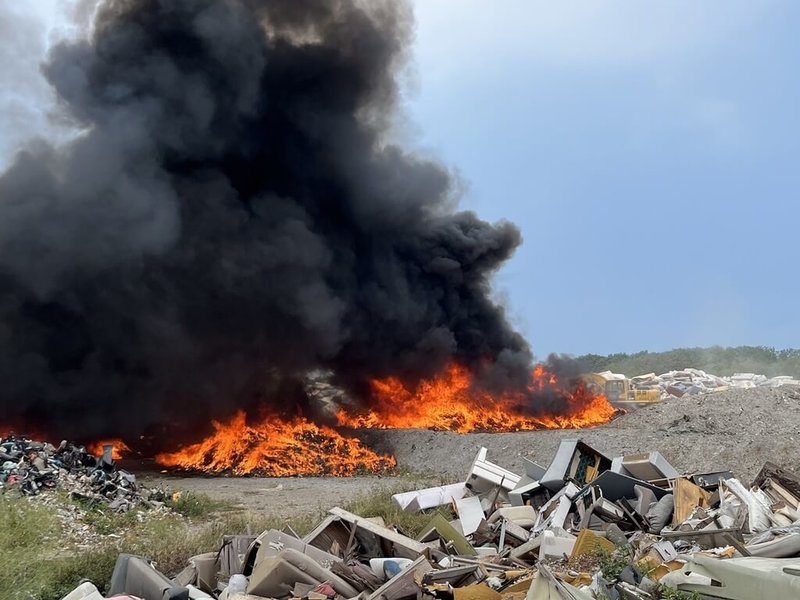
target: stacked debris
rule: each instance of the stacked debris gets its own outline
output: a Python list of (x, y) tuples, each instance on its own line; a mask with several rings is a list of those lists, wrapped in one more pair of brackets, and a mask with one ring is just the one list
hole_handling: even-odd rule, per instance
[(631, 377), (631, 385), (634, 390), (660, 390), (662, 399), (695, 395), (727, 390), (731, 388), (748, 389), (758, 387), (780, 387), (786, 385), (800, 386), (800, 381), (790, 376), (779, 376), (768, 378), (766, 376), (752, 373), (736, 373), (731, 376), (721, 377), (699, 369), (687, 368), (685, 369), (672, 371), (659, 375), (652, 373)]
[[(345, 600), (479, 600), (715, 598), (735, 600), (800, 597), (800, 478), (768, 462), (750, 487), (743, 485), (729, 471), (680, 475), (658, 451), (610, 458), (577, 439), (563, 440), (547, 468), (528, 460), (522, 476), (488, 461), (485, 447), (479, 451), (464, 482), (393, 495), (393, 499), (404, 511), (432, 511), (429, 523), (415, 539), (376, 518), (365, 518), (337, 507), (312, 531), (302, 539), (290, 528), (268, 530), (257, 536), (227, 536), (219, 550), (193, 557), (186, 568), (171, 580), (140, 556), (120, 555), (111, 581), (109, 597), (122, 593), (147, 600), (206, 598), (225, 600)], [(64, 600), (104, 599), (93, 585), (85, 583)], [(453, 506), (457, 519), (445, 518), (441, 506)]]
[(17, 490), (23, 495), (34, 496), (45, 490), (61, 489), (67, 491), (73, 499), (81, 500), (89, 506), (103, 505), (116, 512), (126, 512), (138, 505), (155, 506), (159, 504), (153, 492), (139, 487), (133, 474), (118, 468), (113, 458), (113, 446), (105, 445), (102, 457), (95, 457), (82, 446), (64, 441), (57, 447), (45, 442), (39, 442), (23, 437), (12, 436), (0, 439), (0, 491)]

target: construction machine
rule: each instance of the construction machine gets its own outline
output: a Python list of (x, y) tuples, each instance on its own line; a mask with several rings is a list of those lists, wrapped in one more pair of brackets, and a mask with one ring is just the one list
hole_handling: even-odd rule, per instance
[(598, 373), (589, 373), (581, 375), (581, 379), (589, 389), (596, 393), (605, 395), (612, 404), (621, 408), (635, 408), (661, 401), (660, 389), (636, 389), (625, 375), (605, 371)]

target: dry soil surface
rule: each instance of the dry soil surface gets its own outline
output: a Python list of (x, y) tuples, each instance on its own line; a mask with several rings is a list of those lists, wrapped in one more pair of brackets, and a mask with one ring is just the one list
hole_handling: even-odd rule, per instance
[(375, 476), (345, 478), (327, 477), (298, 477), (276, 478), (254, 477), (213, 477), (203, 476), (187, 477), (148, 473), (137, 477), (137, 481), (148, 487), (166, 486), (174, 490), (185, 490), (207, 494), (214, 499), (233, 503), (246, 510), (282, 517), (295, 516), (327, 511), (331, 507), (345, 504), (362, 494), (381, 489), (395, 489), (438, 484), (438, 480), (433, 480), (425, 477)]
[[(360, 438), (374, 450), (395, 455), (402, 470), (431, 476), (426, 484), (435, 485), (443, 479), (455, 482), (464, 478), (480, 446), (487, 447), (489, 460), (516, 472), (522, 472), (522, 457), (527, 457), (544, 466), (548, 464), (561, 440), (576, 437), (609, 456), (658, 450), (679, 470), (687, 473), (729, 470), (748, 484), (766, 460), (770, 460), (794, 471), (800, 471), (800, 389), (785, 387), (781, 388), (734, 389), (707, 395), (667, 400), (621, 416), (606, 426), (581, 430), (558, 430), (494, 434), (483, 433), (467, 434), (421, 430), (373, 430), (357, 432)], [(205, 492), (213, 497), (239, 502), (247, 508), (278, 515), (298, 514), (345, 503), (360, 493), (379, 487), (395, 487), (403, 483), (408, 487), (408, 478), (393, 477), (319, 478), (283, 478), (177, 477), (148, 474), (140, 478), (147, 485), (167, 484), (172, 487)]]

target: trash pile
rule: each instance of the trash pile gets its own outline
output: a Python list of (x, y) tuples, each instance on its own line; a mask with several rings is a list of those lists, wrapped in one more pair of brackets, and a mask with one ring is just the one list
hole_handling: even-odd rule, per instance
[[(357, 515), (335, 506), (308, 536), (300, 537), (289, 526), (252, 535), (225, 536), (220, 549), (191, 558), (186, 568), (171, 580), (142, 557), (119, 555), (107, 596), (148, 600), (183, 599), (256, 600), (266, 598), (281, 600), (466, 600), (615, 599), (708, 598), (737, 600), (800, 598), (800, 478), (768, 462), (750, 486), (744, 485), (728, 471), (682, 475), (657, 451), (609, 458), (578, 439), (563, 439), (547, 468), (527, 459), (524, 474), (517, 474), (489, 461), (485, 447), (478, 452), (464, 482), (396, 494), (392, 500), (405, 511), (430, 514), (430, 521), (414, 539), (379, 518)], [(63, 600), (104, 600), (91, 583), (84, 583)], [(452, 507), (457, 519), (445, 517), (447, 507)]]
[(88, 506), (103, 505), (115, 512), (126, 512), (137, 506), (155, 507), (161, 504), (151, 491), (139, 487), (133, 474), (118, 468), (113, 458), (113, 446), (105, 446), (103, 456), (95, 458), (85, 447), (62, 441), (58, 448), (49, 443), (34, 441), (23, 437), (0, 438), (0, 491), (18, 490), (22, 495), (33, 496), (47, 490), (60, 489), (67, 491), (73, 499), (81, 500)]
[(659, 375), (652, 373), (636, 376), (630, 379), (632, 388), (638, 390), (660, 390), (662, 398), (690, 396), (694, 395), (726, 390), (731, 388), (748, 389), (759, 387), (780, 387), (786, 385), (800, 386), (800, 381), (790, 376), (779, 376), (768, 378), (764, 375), (749, 373), (736, 373), (731, 376), (722, 377), (711, 374), (699, 369), (687, 368), (682, 370), (672, 371)]

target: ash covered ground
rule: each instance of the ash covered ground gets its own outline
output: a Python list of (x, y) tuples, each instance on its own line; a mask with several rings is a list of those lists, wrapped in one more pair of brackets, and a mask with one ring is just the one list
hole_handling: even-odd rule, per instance
[(728, 469), (745, 482), (751, 481), (766, 460), (796, 471), (800, 469), (800, 388), (786, 386), (781, 388), (733, 389), (706, 395), (667, 400), (621, 416), (606, 426), (590, 429), (488, 434), (481, 433), (463, 434), (422, 430), (371, 430), (358, 432), (361, 439), (376, 451), (393, 454), (397, 458), (400, 471), (412, 474), (387, 477), (323, 478), (267, 478), (187, 477), (172, 475), (143, 474), (140, 479), (147, 485), (167, 484), (173, 487), (206, 493), (215, 498), (239, 502), (247, 509), (286, 517), (310, 512), (343, 503), (376, 487), (422, 486), (463, 480), (480, 446), (487, 446), (489, 460), (513, 471), (522, 472), (522, 456), (547, 466), (561, 439), (577, 437), (609, 456), (658, 450), (680, 471), (699, 472)]

